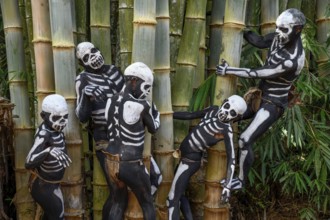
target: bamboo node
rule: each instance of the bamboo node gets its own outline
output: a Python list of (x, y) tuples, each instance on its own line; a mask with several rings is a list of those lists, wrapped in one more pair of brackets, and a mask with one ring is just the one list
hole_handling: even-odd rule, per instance
[(51, 44), (52, 41), (50, 39), (46, 38), (36, 38), (32, 40), (33, 45), (34, 44), (41, 43)]
[(84, 179), (82, 177), (80, 180), (74, 181), (62, 181), (60, 184), (63, 186), (70, 186), (79, 185), (83, 183)]
[(133, 20), (134, 25), (135, 24), (139, 24), (138, 25), (140, 24), (151, 25), (156, 25), (157, 23), (158, 22), (154, 19), (149, 19), (145, 18), (147, 19), (139, 19)]
[(168, 155), (173, 153), (175, 151), (173, 150), (166, 150), (168, 151), (160, 150), (153, 150), (153, 153), (157, 155)]
[(232, 22), (224, 22), (224, 23), (223, 27), (230, 28), (243, 29), (245, 28), (245, 24), (244, 23)]
[(92, 28), (97, 28), (108, 29), (112, 27), (110, 25), (98, 24), (93, 24), (89, 26)]
[(204, 21), (205, 19), (205, 17), (197, 16), (186, 16), (185, 19), (189, 19), (200, 20)]

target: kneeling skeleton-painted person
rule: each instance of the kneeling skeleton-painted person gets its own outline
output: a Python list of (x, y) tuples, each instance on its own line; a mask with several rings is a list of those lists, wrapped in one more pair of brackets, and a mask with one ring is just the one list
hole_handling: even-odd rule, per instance
[[(178, 220), (180, 216), (180, 201), (188, 184), (190, 177), (200, 168), (203, 155), (207, 148), (211, 147), (220, 141), (224, 140), (227, 154), (227, 181), (222, 192), (222, 201), (227, 202), (230, 196), (231, 184), (235, 166), (235, 156), (233, 140), (233, 131), (230, 123), (241, 116), (246, 110), (247, 106), (243, 98), (234, 94), (224, 101), (221, 107), (216, 106), (212, 106), (202, 111), (189, 113), (190, 112), (175, 112), (173, 116), (176, 119), (185, 119), (185, 120), (203, 117), (197, 126), (194, 127), (185, 138), (181, 144), (179, 149), (181, 157), (172, 184), (168, 197), (167, 202), (170, 220)], [(191, 213), (183, 213), (188, 219), (192, 219)], [(190, 208), (185, 208), (185, 212), (189, 212)]]
[(156, 219), (155, 210), (151, 193), (151, 184), (149, 174), (143, 162), (143, 157), (145, 130), (146, 127), (150, 133), (155, 133), (160, 126), (159, 113), (154, 104), (150, 104), (146, 99), (152, 88), (153, 80), (153, 75), (151, 70), (144, 63), (136, 62), (127, 67), (124, 72), (125, 82), (125, 86), (121, 92), (108, 99), (105, 112), (108, 128), (108, 132), (109, 144), (106, 150), (106, 156), (105, 163), (107, 176), (115, 185), (114, 189), (110, 194), (112, 204), (109, 213), (109, 219), (124, 219), (124, 214), (128, 201), (128, 196), (127, 187), (129, 187), (135, 195), (142, 209), (145, 220), (152, 220)]
[(52, 220), (60, 220), (64, 219), (64, 205), (62, 192), (60, 188), (60, 182), (64, 176), (65, 168), (69, 166), (71, 160), (67, 154), (67, 150), (65, 144), (65, 140), (63, 130), (68, 121), (68, 113), (67, 104), (63, 96), (55, 94), (44, 98), (42, 105), (42, 109), (41, 116), (43, 120), (36, 133), (34, 143), (26, 159), (25, 168), (31, 170), (32, 173), (30, 178), (29, 187), (31, 194), (34, 199), (42, 208), (44, 212), (44, 216), (43, 219)]

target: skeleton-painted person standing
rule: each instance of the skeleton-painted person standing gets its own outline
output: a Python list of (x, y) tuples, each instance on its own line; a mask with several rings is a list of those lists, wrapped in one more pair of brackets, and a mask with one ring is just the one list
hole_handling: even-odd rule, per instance
[[(232, 121), (241, 117), (246, 110), (247, 106), (243, 98), (237, 95), (233, 95), (226, 99), (220, 107), (216, 106), (212, 106), (202, 111), (194, 112), (174, 112), (173, 118), (178, 119), (183, 119), (185, 120), (197, 118), (202, 118), (198, 125), (195, 126), (189, 133), (182, 142), (179, 148), (180, 159), (167, 200), (169, 216), (169, 220), (178, 220), (180, 217), (180, 201), (187, 187), (190, 178), (200, 167), (202, 162), (203, 154), (208, 148), (223, 140), (225, 143), (227, 158), (227, 174), (226, 178), (227, 182), (222, 192), (222, 201), (227, 202), (230, 196), (231, 184), (235, 166), (235, 156), (233, 140), (233, 131), (231, 125)], [(186, 219), (192, 219), (192, 213), (183, 213)], [(189, 212), (190, 208), (185, 208), (185, 212)]]
[(128, 194), (127, 187), (129, 187), (135, 195), (142, 209), (145, 220), (152, 220), (156, 219), (151, 188), (150, 176), (143, 162), (143, 156), (145, 132), (145, 127), (152, 134), (156, 132), (160, 125), (159, 117), (159, 113), (154, 104), (147, 101), (148, 94), (151, 92), (153, 81), (153, 75), (151, 70), (144, 63), (136, 62), (126, 68), (124, 72), (125, 82), (125, 87), (121, 92), (108, 99), (106, 107), (106, 116), (108, 128), (109, 144), (107, 149), (106, 168), (107, 175), (116, 186), (110, 195), (112, 203), (109, 213), (109, 219), (124, 219), (124, 214), (128, 201)]
[(52, 220), (60, 220), (64, 219), (64, 204), (62, 192), (60, 186), (60, 182), (64, 176), (65, 168), (69, 166), (71, 162), (71, 160), (67, 154), (67, 150), (65, 144), (65, 140), (63, 130), (68, 121), (68, 110), (66, 101), (62, 96), (56, 94), (45, 97), (42, 103), (42, 112), (40, 113), (43, 120), (36, 132), (34, 143), (26, 159), (25, 168), (31, 170), (31, 175), (29, 185), (30, 192), (35, 201), (41, 206), (44, 212), (43, 219)]
[[(106, 65), (102, 54), (91, 42), (82, 42), (77, 45), (76, 52), (76, 56), (78, 59), (79, 63), (84, 69), (76, 78), (76, 89), (77, 99), (76, 114), (81, 123), (88, 123), (88, 128), (91, 133), (96, 144), (95, 149), (96, 155), (104, 172), (105, 172), (104, 161), (105, 156), (104, 154), (104, 150), (108, 145), (107, 129), (105, 117), (105, 110), (107, 99), (110, 98), (122, 90), (124, 85), (124, 79), (122, 74), (116, 66), (112, 65)], [(156, 163), (152, 157), (151, 159), (151, 167), (152, 193), (155, 193), (161, 181), (162, 176)], [(112, 202), (108, 200), (105, 203), (103, 209), (103, 219), (107, 219), (107, 210), (111, 209)], [(112, 184), (108, 178), (107, 181), (111, 192), (112, 190)]]
[[(267, 59), (263, 67), (255, 69), (230, 67), (223, 59), (223, 63), (217, 67), (217, 74), (222, 76), (225, 75), (235, 75), (239, 77), (260, 79), (258, 88), (261, 93), (261, 102), (260, 106), (256, 111), (249, 107), (243, 116), (243, 119), (253, 118), (239, 138), (240, 158), (240, 169), (238, 177), (233, 180), (232, 188), (241, 189), (246, 182), (249, 170), (254, 160), (254, 156), (252, 148), (253, 143), (263, 134), (267, 131), (270, 126), (279, 118), (281, 117), (288, 104), (288, 94), (293, 83), (299, 75), (304, 65), (305, 55), (302, 44), (301, 35), (302, 30), (305, 24), (305, 15), (296, 9), (287, 9), (279, 15), (276, 21), (276, 31), (263, 37), (257, 35), (252, 32), (248, 32), (244, 33), (244, 38), (253, 45), (260, 48), (269, 48)], [(225, 180), (221, 182), (225, 185)]]
[[(124, 84), (124, 79), (121, 73), (117, 67), (113, 65), (106, 65), (103, 56), (99, 50), (90, 42), (80, 42), (76, 48), (76, 56), (80, 64), (84, 69), (76, 78), (75, 85), (77, 97), (76, 110), (76, 114), (80, 122), (86, 124), (89, 132), (92, 135), (95, 142), (95, 151), (98, 160), (105, 175), (104, 159), (105, 157), (103, 150), (108, 146), (107, 127), (106, 128), (105, 111), (106, 101), (121, 90)], [(110, 209), (111, 202), (107, 200), (103, 206), (102, 213), (103, 219), (107, 219), (106, 210)], [(110, 192), (112, 190), (111, 183), (107, 178), (107, 180)]]

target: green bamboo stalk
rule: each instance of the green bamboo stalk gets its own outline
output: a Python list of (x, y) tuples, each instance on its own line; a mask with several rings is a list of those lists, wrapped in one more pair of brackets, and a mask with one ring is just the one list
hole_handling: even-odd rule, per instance
[[(105, 60), (105, 63), (110, 64), (112, 59), (111, 52), (110, 27), (110, 0), (90, 0), (90, 22), (91, 40), (94, 45), (99, 48), (103, 55)], [(104, 173), (96, 156), (95, 150), (94, 148), (93, 157), (93, 218), (96, 220), (102, 220), (102, 212), (103, 206), (105, 202), (109, 195), (109, 189)], [(92, 144), (95, 146), (95, 143)]]
[(186, 0), (170, 0), (169, 3), (170, 25), (170, 57), (171, 75), (175, 74), (176, 70), (176, 65), (179, 47), (182, 35), (184, 19)]
[(267, 1), (269, 0), (261, 0), (261, 23), (260, 27), (261, 29), (261, 34), (264, 35), (275, 31), (276, 26), (275, 21), (276, 23), (276, 19), (279, 14), (279, 0)]
[(79, 0), (79, 2), (75, 3), (74, 11), (75, 11), (76, 30), (76, 33), (74, 33), (76, 36), (76, 44), (86, 41), (88, 37), (87, 34), (87, 20), (88, 22), (87, 16), (87, 12), (88, 8), (87, 4), (87, 0)]
[(111, 49), (110, 34), (110, 1), (108, 0), (90, 0), (90, 22), (91, 40), (93, 44), (101, 50), (105, 60), (105, 63), (112, 63)]
[(120, 61), (119, 54), (120, 49), (119, 38), (119, 0), (110, 0), (110, 19), (111, 33), (110, 31), (111, 51), (112, 63), (118, 65), (119, 65)]
[[(201, 36), (203, 26), (205, 22), (206, 0), (197, 1), (189, 0), (187, 2), (187, 8), (185, 18), (185, 23), (182, 37), (179, 48), (176, 67), (176, 73), (172, 75), (172, 103), (174, 111), (188, 111), (189, 103), (193, 93), (193, 84), (196, 68), (198, 61), (200, 36)], [(174, 120), (174, 135), (175, 133), (174, 142), (177, 147), (182, 141), (187, 134), (189, 126), (189, 121), (182, 121)]]
[(153, 99), (160, 113), (160, 121), (161, 125), (158, 131), (154, 136), (155, 141), (153, 154), (155, 155), (155, 159), (161, 171), (163, 178), (163, 180), (157, 192), (156, 202), (157, 214), (158, 219), (168, 219), (166, 201), (167, 196), (170, 189), (173, 178), (174, 171), (172, 154), (173, 152), (173, 116), (171, 99), (170, 70), (170, 41), (169, 30), (170, 22), (168, 0), (156, 0), (156, 17), (157, 21), (156, 32), (156, 44), (157, 46), (155, 54), (155, 62), (154, 69), (155, 75), (153, 93)]
[(287, 9), (287, 5), (289, 1), (287, 0), (279, 0), (279, 12), (282, 12)]
[(34, 218), (35, 212), (35, 204), (32, 197), (29, 192), (28, 187), (28, 181), (30, 174), (25, 168), (24, 164), (26, 155), (27, 155), (33, 143), (34, 130), (31, 118), (28, 94), (25, 67), (25, 62), (23, 38), (22, 24), (17, 0), (1, 0), (0, 3), (2, 12), (5, 35), (6, 48), (8, 72), (8, 77), (11, 103), (15, 104), (15, 108), (13, 110), (13, 115), (19, 116), (14, 118), (14, 137), (15, 159), (15, 168), (16, 190), (14, 203), (16, 207), (17, 219), (24, 220), (30, 220)]
[(260, 16), (261, 0), (249, 0), (248, 2), (247, 0), (245, 24), (247, 29), (257, 31), (258, 33), (260, 26)]
[(31, 109), (31, 115), (35, 115), (36, 108), (34, 99), (35, 95), (34, 91), (35, 85), (35, 67), (34, 56), (32, 40), (33, 36), (32, 27), (32, 17), (31, 6), (30, 1), (26, 0), (19, 0), (19, 5), (22, 23), (23, 30), (23, 34), (25, 53), (25, 60), (27, 76), (27, 83), (29, 98)]
[[(267, 34), (275, 31), (276, 25), (276, 19), (279, 14), (279, 0), (270, 1), (266, 0), (261, 0), (261, 17), (260, 32), (262, 35), (266, 35)], [(266, 51), (263, 51), (262, 55), (264, 59), (262, 60), (265, 60), (267, 53)]]
[(41, 111), (41, 107), (42, 101), (46, 96), (55, 92), (54, 69), (53, 59), (52, 44), (50, 23), (49, 12), (49, 7), (48, 0), (42, 0), (38, 1), (31, 1), (31, 8), (34, 15), (32, 18), (33, 26), (33, 41), (35, 58), (36, 72), (36, 86), (35, 90), (37, 101), (37, 123), (40, 124), (42, 119), (39, 114)]
[[(325, 0), (321, 1), (322, 0), (317, 0), (316, 7), (316, 14), (317, 34), (317, 40), (326, 47), (326, 42), (329, 36), (328, 37), (330, 30), (330, 16), (326, 14), (326, 10), (327, 10), (330, 3), (330, 1), (329, 0)], [(325, 68), (321, 68), (322, 66), (328, 62), (329, 62), (329, 58), (327, 54), (330, 54), (330, 47), (328, 47), (325, 52), (323, 50), (317, 58), (317, 64), (318, 62), (320, 76), (323, 76), (327, 74), (327, 72)]]
[(211, 13), (210, 34), (210, 47), (209, 45), (210, 54), (208, 60), (208, 75), (214, 73), (219, 62), (220, 51), (222, 46), (222, 33), (223, 21), (225, 5), (226, 1), (224, 0), (213, 0), (212, 10)]
[(75, 115), (75, 105), (76, 101), (75, 84), (76, 71), (75, 56), (75, 50), (73, 34), (71, 11), (71, 6), (67, 1), (51, 0), (49, 2), (52, 39), (55, 80), (55, 87), (56, 93), (62, 95), (66, 100), (68, 104), (69, 118), (69, 122), (64, 131), (66, 139), (66, 145), (68, 150), (68, 154), (73, 162), (67, 169), (61, 184), (64, 197), (65, 219), (82, 219), (84, 214), (82, 203), (82, 184), (83, 180), (82, 178), (81, 149), (82, 141), (79, 127), (80, 125)]
[[(205, 188), (204, 180), (205, 174), (205, 166), (202, 166), (201, 169), (192, 176), (189, 183), (187, 191), (188, 191), (189, 198), (192, 211), (193, 218), (197, 220), (199, 219), (203, 219), (203, 207)], [(194, 92), (204, 81), (205, 77), (205, 55), (206, 49), (205, 42), (206, 26), (206, 22), (202, 26), (202, 31), (200, 36), (199, 49), (198, 59), (197, 64), (196, 71), (193, 84), (193, 88)], [(196, 126), (200, 121), (200, 119), (195, 119), (190, 122), (190, 127)], [(206, 16), (205, 19), (206, 20)]]
[[(133, 32), (132, 55), (132, 63), (140, 61), (144, 63), (152, 70), (154, 69), (155, 53), (155, 46), (156, 20), (156, 0), (134, 0)], [(138, 219), (143, 218), (142, 210), (138, 204), (137, 200), (132, 192), (129, 192), (129, 202), (128, 207), (125, 214), (128, 219)], [(144, 150), (143, 154), (146, 167), (150, 167), (151, 147), (151, 133), (146, 132), (144, 142)], [(152, 93), (148, 98), (151, 103), (152, 101)]]
[[(204, 215), (204, 219), (229, 219), (229, 204), (221, 205), (220, 200), (221, 187), (219, 181), (226, 177), (226, 153), (224, 143), (221, 142), (208, 150), (208, 165), (205, 180), (205, 190)], [(240, 62), (240, 57), (243, 39), (242, 35), (242, 31), (245, 27), (246, 0), (238, 0), (236, 1), (226, 1), (222, 39), (222, 47), (220, 55), (220, 59), (226, 59), (231, 66), (239, 66)], [(230, 76), (226, 76), (224, 77), (217, 77), (214, 99), (214, 104), (221, 105), (224, 99), (235, 93), (237, 78)]]
[[(286, 6), (287, 10), (289, 8), (293, 8), (300, 9), (302, 5), (302, 0), (290, 0), (289, 2), (288, 0), (287, 7)], [(281, 10), (280, 13), (282, 12)]]
[[(92, 181), (92, 174), (91, 159), (93, 155), (89, 148), (89, 134), (86, 129), (81, 127), (80, 130), (81, 130), (82, 144), (83, 142), (82, 149), (83, 158), (84, 180), (84, 198), (83, 200), (86, 216), (90, 216), (92, 204), (93, 204), (92, 199), (93, 192)], [(81, 0), (73, 5), (74, 6), (76, 30), (74, 33), (74, 39), (76, 45), (82, 42), (87, 41), (87, 11), (88, 9), (87, 4), (87, 0)], [(77, 70), (77, 74), (81, 72), (80, 66), (78, 64), (76, 68)]]
[(127, 66), (131, 64), (132, 49), (133, 33), (133, 0), (119, 0), (119, 33), (120, 37), (119, 39), (120, 49), (119, 53), (120, 59), (120, 64), (121, 70), (125, 70)]

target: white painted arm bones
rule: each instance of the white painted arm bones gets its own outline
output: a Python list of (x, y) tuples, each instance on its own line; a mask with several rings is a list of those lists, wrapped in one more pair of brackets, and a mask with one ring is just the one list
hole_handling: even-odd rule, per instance
[(287, 72), (292, 71), (292, 66), (293, 68), (294, 64), (292, 60), (285, 60), (277, 64), (274, 64), (265, 66), (255, 69), (243, 68), (239, 68), (228, 66), (227, 62), (226, 61), (222, 59), (222, 64), (217, 66), (216, 68), (216, 72), (218, 75), (222, 75), (222, 76), (227, 74), (234, 75), (245, 78), (275, 78)]

